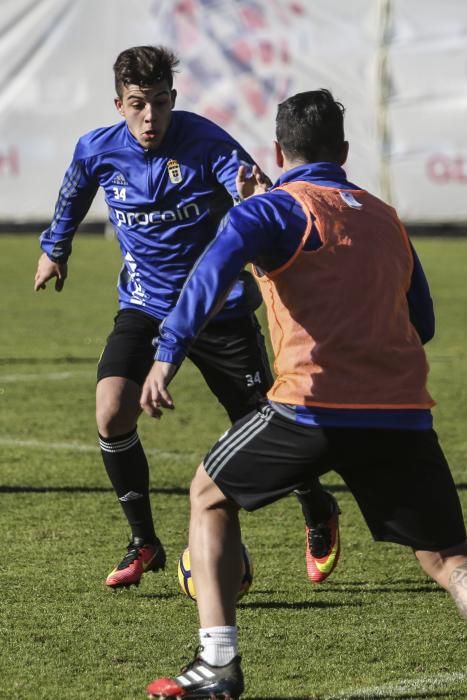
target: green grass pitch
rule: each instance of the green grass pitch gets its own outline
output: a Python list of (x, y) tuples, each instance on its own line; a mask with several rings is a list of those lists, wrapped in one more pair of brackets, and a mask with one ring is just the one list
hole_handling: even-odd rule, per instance
[[(33, 280), (38, 252), (36, 236), (0, 236), (1, 321), (0, 370), (0, 515), (2, 552), (0, 558), (0, 697), (9, 700), (131, 700), (145, 697), (144, 686), (156, 676), (176, 672), (191, 656), (197, 644), (196, 606), (178, 591), (177, 561), (187, 539), (189, 481), (204, 452), (227, 426), (226, 418), (188, 361), (172, 386), (177, 409), (158, 422), (142, 417), (139, 430), (151, 461), (153, 505), (157, 527), (167, 548), (168, 564), (165, 573), (145, 575), (140, 588), (113, 594), (103, 586), (105, 577), (124, 551), (128, 533), (105, 474), (96, 445), (94, 417), (95, 366), (116, 310), (115, 282), (120, 264), (116, 241), (78, 234), (64, 291), (33, 292)], [(255, 514), (242, 516), (243, 533), (254, 563), (255, 579), (251, 590), (239, 605), (240, 642), (246, 677), (245, 700), (277, 699), (354, 700), (362, 698), (467, 698), (467, 625), (459, 619), (450, 598), (420, 571), (410, 551), (394, 545), (373, 543), (352, 497), (332, 472), (323, 481), (338, 498), (341, 508), (343, 555), (337, 570), (325, 584), (313, 588), (305, 574), (303, 521), (293, 496)], [(431, 370), (430, 388), (439, 404), (435, 411), (436, 427), (452, 468), (467, 513), (467, 284), (467, 240), (416, 238), (414, 242), (429, 277), (437, 313), (437, 336), (428, 348)]]

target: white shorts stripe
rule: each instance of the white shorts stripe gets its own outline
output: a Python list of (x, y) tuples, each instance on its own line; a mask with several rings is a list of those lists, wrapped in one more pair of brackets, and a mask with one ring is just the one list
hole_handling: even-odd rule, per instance
[[(223, 454), (225, 450), (230, 448), (231, 444), (238, 439), (239, 433), (235, 432), (226, 439), (220, 439), (216, 446), (213, 448), (205, 465), (206, 471), (209, 473), (211, 469), (216, 467), (218, 459), (222, 459)], [(261, 422), (261, 417), (257, 413), (242, 427), (242, 431), (247, 431), (251, 426), (255, 426), (259, 422)]]
[(221, 459), (225, 450), (230, 448), (232, 444), (236, 442), (241, 434), (249, 429), (249, 427), (255, 425), (259, 422), (262, 422), (263, 418), (264, 417), (268, 418), (269, 414), (274, 412), (269, 406), (265, 406), (260, 412), (257, 412), (242, 426), (241, 431), (235, 432), (225, 439), (220, 438), (216, 446), (212, 450), (208, 457), (209, 466), (209, 470), (206, 466), (206, 460), (205, 462), (206, 472), (216, 466), (218, 456)]
[(274, 413), (268, 406), (261, 410), (261, 415), (256, 414), (254, 417), (255, 420), (251, 420), (243, 426), (241, 430), (233, 434), (229, 440), (221, 443), (221, 450), (216, 450), (214, 462), (209, 458), (205, 464), (206, 473), (214, 480), (232, 456), (233, 456), (258, 434), (267, 427)]
[(213, 480), (217, 477), (219, 473), (232, 456), (242, 449), (249, 441), (266, 428), (270, 418), (269, 416), (264, 423), (258, 426), (256, 430), (246, 435), (244, 440), (228, 453), (226, 454), (224, 459), (218, 466), (214, 472), (210, 475)]
[[(221, 438), (211, 452), (207, 461), (205, 461), (205, 468), (208, 473), (215, 467), (219, 459), (222, 459), (224, 452), (231, 447), (232, 443), (235, 443), (239, 438), (239, 432), (235, 432), (227, 438)], [(260, 414), (255, 413), (251, 419), (247, 422), (246, 422), (242, 428), (242, 433), (250, 429), (250, 427), (256, 426), (262, 420)]]

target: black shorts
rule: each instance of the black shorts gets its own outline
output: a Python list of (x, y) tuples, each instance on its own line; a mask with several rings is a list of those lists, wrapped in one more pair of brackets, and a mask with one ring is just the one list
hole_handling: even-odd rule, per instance
[(295, 489), (305, 487), (308, 481), (333, 469), (341, 476), (356, 500), (374, 539), (392, 542), (430, 551), (445, 549), (465, 541), (466, 533), (460, 503), (449, 468), (434, 431), (397, 430), (311, 427), (298, 424), (283, 416), (267, 404), (239, 421), (219, 439), (204, 460), (205, 469), (224, 494), (246, 510), (254, 510), (279, 499)]
[[(264, 339), (256, 316), (252, 315), (225, 321), (214, 321), (206, 325), (188, 353), (190, 360), (198, 367), (210, 389), (224, 407), (232, 422), (242, 417), (255, 408), (272, 384), (272, 376), (267, 356)], [(158, 335), (159, 321), (139, 311), (130, 309), (119, 311), (114, 320), (114, 328), (108, 337), (97, 368), (97, 380), (114, 376), (127, 378), (142, 386), (153, 363), (155, 350), (152, 341)]]

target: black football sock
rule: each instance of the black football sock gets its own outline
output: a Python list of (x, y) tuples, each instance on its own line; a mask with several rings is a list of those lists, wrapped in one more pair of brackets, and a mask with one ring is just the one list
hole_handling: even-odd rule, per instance
[(333, 508), (332, 497), (322, 487), (318, 479), (311, 481), (303, 490), (295, 490), (294, 492), (301, 506), (305, 521), (308, 527), (313, 527), (322, 522), (326, 522), (331, 516)]
[(149, 466), (135, 427), (130, 433), (110, 438), (103, 438), (99, 433), (99, 442), (103, 460), (107, 473), (116, 493), (131, 529), (132, 538), (141, 538), (145, 543), (157, 541), (152, 516), (149, 494)]

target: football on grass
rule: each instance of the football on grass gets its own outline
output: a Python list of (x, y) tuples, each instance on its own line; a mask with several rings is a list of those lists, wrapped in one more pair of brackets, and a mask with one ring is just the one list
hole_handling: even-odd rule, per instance
[[(189, 549), (187, 547), (182, 553), (179, 558), (178, 567), (178, 577), (181, 590), (192, 600), (196, 600), (196, 593), (191, 574), (191, 569)], [(242, 598), (249, 590), (251, 586), (253, 578), (253, 567), (250, 555), (248, 549), (244, 543), (242, 546), (243, 572), (240, 588), (238, 595), (238, 599)]]

